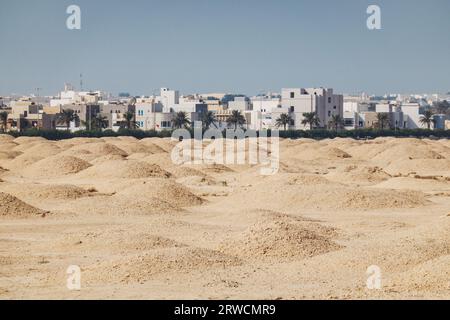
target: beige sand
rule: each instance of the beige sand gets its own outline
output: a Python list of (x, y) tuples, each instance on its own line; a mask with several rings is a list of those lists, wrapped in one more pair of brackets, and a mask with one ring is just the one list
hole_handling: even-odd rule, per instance
[[(74, 139), (55, 142), (39, 138), (16, 138), (0, 134), (0, 298), (129, 299), (371, 299), (450, 298), (450, 142), (446, 140), (426, 140), (383, 138), (370, 141), (343, 139), (317, 141), (306, 139), (280, 141), (280, 172), (272, 176), (260, 176), (259, 166), (197, 165), (174, 165), (169, 155), (175, 143), (167, 139), (138, 139), (130, 138)], [(81, 291), (71, 291), (66, 288), (67, 268), (70, 264), (81, 267)], [(381, 271), (382, 287), (378, 290), (367, 290), (367, 267), (377, 265)]]

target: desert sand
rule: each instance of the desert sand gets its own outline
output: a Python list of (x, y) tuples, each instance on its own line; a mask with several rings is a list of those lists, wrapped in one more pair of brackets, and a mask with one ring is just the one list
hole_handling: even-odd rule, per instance
[[(259, 165), (173, 165), (170, 156), (174, 141), (156, 138), (139, 140), (129, 137), (51, 141), (43, 139), (0, 135), (0, 299), (382, 299), (450, 299), (450, 142), (446, 140), (380, 138), (368, 141), (340, 139), (318, 141), (306, 139), (280, 141), (280, 171), (272, 176), (259, 175)], [(71, 264), (81, 267), (81, 291), (68, 290), (66, 270)], [(377, 290), (369, 290), (366, 285), (368, 267), (374, 265), (381, 269), (382, 287)]]

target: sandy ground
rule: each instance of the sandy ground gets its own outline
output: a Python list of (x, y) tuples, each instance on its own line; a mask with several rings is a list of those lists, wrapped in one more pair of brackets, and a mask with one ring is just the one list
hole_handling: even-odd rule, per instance
[[(280, 172), (272, 176), (259, 175), (259, 166), (190, 165), (176, 166), (169, 157), (174, 143), (167, 139), (106, 138), (102, 139), (76, 139), (54, 142), (39, 138), (14, 138), (0, 134), (0, 299), (94, 299), (376, 299), (382, 298), (395, 299), (450, 299), (450, 142), (446, 140), (427, 140), (386, 138), (369, 141), (342, 139), (316, 141), (305, 139), (280, 141)], [(71, 264), (81, 267), (81, 291), (71, 291), (66, 288), (67, 269)], [(381, 271), (381, 290), (369, 290), (366, 285), (368, 266), (377, 265)]]

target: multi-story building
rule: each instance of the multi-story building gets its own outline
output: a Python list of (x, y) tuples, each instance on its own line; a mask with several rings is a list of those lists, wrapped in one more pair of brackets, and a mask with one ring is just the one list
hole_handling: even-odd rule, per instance
[(71, 85), (65, 83), (64, 91), (61, 91), (58, 97), (50, 100), (50, 106), (54, 107), (72, 104), (97, 104), (105, 98), (105, 94), (100, 91), (91, 91), (85, 92), (79, 91), (75, 91)]
[(124, 115), (128, 112), (135, 113), (135, 106), (127, 104), (114, 104), (110, 103), (112, 104), (100, 105), (100, 115), (107, 118), (108, 124), (108, 129), (111, 129), (115, 131), (119, 129), (124, 126), (125, 120)]
[(234, 100), (228, 102), (228, 110), (235, 110), (243, 112), (245, 111), (249, 111), (251, 110), (251, 106), (250, 101), (248, 97), (234, 97)]
[(401, 111), (403, 114), (403, 128), (414, 129), (423, 127), (422, 126), (420, 122), (421, 117), (419, 111), (420, 105), (417, 103), (403, 103), (401, 106)]
[(64, 105), (60, 108), (63, 110), (73, 110), (76, 115), (77, 113), (78, 119), (74, 121), (70, 124), (70, 131), (74, 131), (82, 129), (90, 129), (89, 127), (85, 128), (82, 123), (87, 123), (88, 127), (92, 119), (94, 119), (100, 112), (100, 105), (96, 104), (72, 104), (70, 105)]
[(303, 114), (308, 113), (315, 112), (320, 120), (320, 127), (326, 127), (331, 119), (333, 115), (338, 115), (343, 116), (343, 95), (338, 95), (333, 93), (333, 89), (317, 88), (310, 88), (306, 89), (302, 88), (288, 88), (282, 89), (281, 102), (282, 113), (287, 112), (292, 116), (293, 121), (290, 127), (292, 129), (306, 129), (310, 128), (301, 123), (304, 117)]
[(175, 90), (171, 90), (168, 88), (161, 88), (160, 93), (159, 101), (162, 103), (163, 107), (163, 112), (170, 112), (174, 105), (180, 104), (179, 103), (179, 91)]

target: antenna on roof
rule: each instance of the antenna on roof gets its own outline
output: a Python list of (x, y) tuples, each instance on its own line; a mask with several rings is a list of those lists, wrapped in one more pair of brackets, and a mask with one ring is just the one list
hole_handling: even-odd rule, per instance
[(80, 91), (83, 91), (83, 80), (81, 72), (80, 75)]

